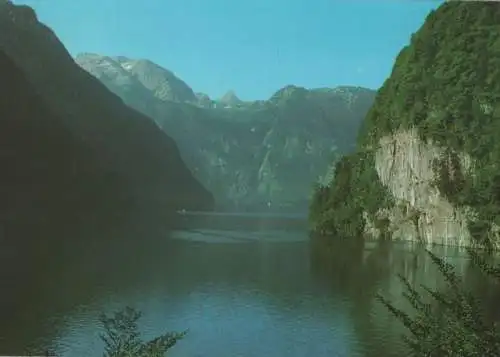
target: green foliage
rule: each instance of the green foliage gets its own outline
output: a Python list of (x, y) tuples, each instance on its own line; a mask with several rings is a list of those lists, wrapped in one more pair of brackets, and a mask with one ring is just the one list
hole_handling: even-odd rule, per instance
[[(362, 216), (363, 210), (373, 215), (380, 208), (391, 205), (390, 196), (380, 182), (374, 167), (373, 152), (366, 151), (343, 157), (336, 165), (333, 183), (327, 186), (318, 186), (315, 191), (311, 202), (309, 218), (314, 231), (325, 234), (337, 234), (346, 237), (360, 237), (364, 229), (364, 220)], [(387, 221), (383, 219), (377, 224), (380, 228), (387, 228)]]
[[(382, 137), (392, 134), (397, 130), (415, 128), (422, 140), (429, 140), (447, 149), (446, 154), (439, 163), (437, 188), (455, 204), (472, 206), (479, 215), (479, 225), (486, 226), (485, 222), (491, 219), (499, 223), (500, 203), (500, 141), (496, 138), (500, 132), (500, 8), (496, 2), (463, 2), (454, 1), (445, 3), (429, 14), (423, 26), (411, 38), (411, 42), (399, 53), (390, 76), (379, 90), (374, 103), (367, 115), (358, 135), (358, 152), (374, 150)], [(455, 174), (450, 176), (451, 171), (460, 166), (456, 155), (460, 151), (471, 156), (474, 162), (473, 175), (455, 170)], [(349, 185), (349, 191), (376, 197), (380, 187), (376, 179), (372, 185), (365, 186), (353, 180)], [(483, 231), (476, 235), (482, 243), (489, 239)], [(335, 191), (334, 186), (340, 185), (345, 188), (346, 183), (338, 184), (335, 179), (330, 190)], [(351, 160), (361, 159), (361, 154), (352, 155)]]
[(439, 158), (433, 161), (432, 169), (436, 176), (433, 183), (436, 188), (452, 203), (456, 205), (464, 204), (463, 200), (465, 192), (470, 192), (471, 182), (464, 173), (459, 160), (458, 154), (447, 147), (446, 147), (441, 154)]
[[(391, 76), (384, 84), (371, 111), (366, 118), (370, 134), (361, 139), (363, 144), (375, 144), (385, 134), (399, 128), (416, 128), (424, 140), (430, 139), (447, 149), (438, 171), (438, 189), (455, 204), (467, 204), (478, 210), (481, 221), (491, 215), (490, 208), (500, 206), (494, 178), (500, 174), (496, 163), (500, 161), (500, 142), (495, 138), (500, 129), (500, 108), (497, 103), (500, 92), (500, 9), (497, 4), (489, 2), (453, 2), (444, 4), (429, 15), (421, 29), (412, 38), (410, 46), (403, 49), (397, 59)], [(471, 181), (467, 182), (460, 171), (457, 155), (452, 152), (467, 152), (477, 164), (474, 170), (477, 184)], [(456, 172), (455, 177), (450, 177), (450, 172)]]
[(105, 333), (100, 335), (105, 344), (105, 350), (104, 357), (162, 357), (166, 355), (167, 350), (174, 346), (176, 343), (186, 335), (187, 331), (179, 333), (175, 332), (170, 332), (146, 342), (142, 341), (138, 329), (137, 321), (141, 317), (141, 313), (130, 307), (126, 308), (113, 314), (112, 316), (101, 315), (100, 319), (105, 329)]
[[(489, 321), (483, 312), (479, 301), (463, 287), (462, 281), (454, 271), (453, 267), (442, 259), (427, 251), (431, 258), (445, 278), (448, 286), (447, 290), (443, 292), (430, 289), (422, 284), (422, 288), (432, 297), (431, 302), (425, 300), (421, 293), (411, 286), (406, 278), (399, 276), (406, 289), (404, 296), (414, 309), (416, 315), (412, 316), (397, 308), (381, 295), (377, 296), (378, 300), (389, 309), (395, 317), (401, 321), (411, 334), (402, 336), (415, 357), (487, 357), (500, 356), (500, 330), (497, 323)], [(492, 266), (476, 252), (469, 250), (473, 262), (487, 275), (496, 279), (500, 282), (500, 266)]]

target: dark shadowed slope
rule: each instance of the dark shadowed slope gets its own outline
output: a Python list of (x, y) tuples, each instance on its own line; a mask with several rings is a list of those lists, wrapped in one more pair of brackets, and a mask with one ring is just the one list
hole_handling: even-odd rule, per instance
[(149, 118), (126, 106), (120, 98), (110, 92), (106, 87), (76, 64), (62, 44), (50, 29), (39, 22), (33, 10), (26, 6), (16, 6), (9, 2), (2, 2), (0, 4), (0, 47), (19, 67), (49, 109), (59, 116), (70, 132), (81, 140), (86, 147), (98, 157), (97, 165), (123, 180), (128, 189), (128, 199), (141, 204), (150, 205), (154, 202), (160, 206), (169, 209), (183, 208), (200, 210), (211, 209), (213, 205), (213, 197), (193, 176), (182, 161), (175, 143)]
[(117, 196), (121, 188), (119, 182), (98, 169), (94, 164), (95, 160), (82, 143), (64, 127), (58, 117), (47, 108), (21, 72), (9, 57), (0, 50), (0, 215), (1, 239), (7, 238), (16, 228), (42, 224), (55, 219), (65, 212), (72, 211), (74, 216), (86, 210), (92, 210), (99, 200), (104, 201), (110, 196)]

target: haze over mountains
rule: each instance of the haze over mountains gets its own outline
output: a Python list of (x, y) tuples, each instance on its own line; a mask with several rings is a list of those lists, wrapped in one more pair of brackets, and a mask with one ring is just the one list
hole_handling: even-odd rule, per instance
[(338, 158), (354, 149), (357, 132), (361, 122), (374, 100), (375, 91), (363, 88), (346, 86), (334, 88), (308, 89), (290, 85), (279, 90), (267, 100), (247, 102), (240, 100), (235, 92), (230, 90), (222, 98), (214, 99), (203, 93), (197, 93), (169, 70), (163, 68), (148, 60), (84, 53), (76, 56), (75, 61), (123, 99), (126, 104), (153, 118), (159, 127), (172, 136), (179, 146), (182, 157), (197, 179), (214, 194), (217, 208), (250, 211), (269, 209), (275, 211), (305, 211), (315, 182), (329, 180), (332, 174), (332, 168)]
[[(9, 1), (0, 3), (0, 48), (20, 70), (40, 100), (79, 144), (86, 157), (92, 157), (92, 167), (97, 176), (105, 179), (96, 179), (102, 187), (110, 186), (108, 201), (119, 200), (139, 205), (153, 204), (170, 209), (210, 210), (215, 200), (217, 209), (245, 211), (264, 210), (306, 212), (314, 182), (327, 182), (333, 174), (332, 169), (339, 158), (354, 149), (358, 128), (374, 99), (375, 91), (363, 88), (346, 86), (334, 88), (307, 89), (291, 85), (279, 89), (268, 100), (242, 101), (232, 89), (218, 100), (197, 92), (172, 72), (150, 61), (85, 53), (73, 59), (51, 29), (39, 22), (33, 10), (27, 6), (15, 6)], [(75, 174), (82, 181), (84, 175)], [(109, 92), (106, 87), (122, 99)]]

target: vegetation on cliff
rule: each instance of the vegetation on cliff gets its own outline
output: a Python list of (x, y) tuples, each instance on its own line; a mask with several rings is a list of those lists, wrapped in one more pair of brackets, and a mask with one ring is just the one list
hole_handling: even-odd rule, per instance
[[(354, 231), (362, 231), (365, 223), (360, 217), (361, 212), (368, 210), (364, 202), (375, 201), (380, 193), (380, 183), (376, 175), (367, 174), (355, 176), (347, 172), (351, 167), (362, 167), (360, 159), (371, 154), (378, 147), (380, 138), (401, 129), (416, 128), (422, 139), (429, 140), (448, 149), (450, 160), (441, 160), (435, 164), (443, 166), (439, 173), (436, 185), (454, 204), (471, 206), (479, 215), (479, 219), (469, 223), (474, 238), (484, 237), (493, 222), (500, 223), (500, 172), (498, 164), (500, 160), (500, 142), (496, 138), (500, 130), (500, 22), (500, 5), (494, 2), (447, 2), (430, 13), (421, 29), (412, 36), (410, 44), (401, 51), (396, 60), (391, 75), (379, 90), (374, 104), (367, 115), (358, 136), (358, 153), (343, 159), (351, 164), (341, 166), (330, 186), (317, 189), (312, 205), (311, 218), (314, 227), (336, 227), (346, 234), (352, 231), (352, 227), (344, 225), (342, 219), (337, 217), (347, 214), (335, 208), (340, 207), (352, 213), (351, 220), (360, 224)], [(460, 152), (470, 155), (474, 162), (473, 175), (450, 175), (449, 162), (457, 162), (456, 154)], [(364, 165), (366, 171), (373, 172), (373, 165)], [(338, 202), (343, 196), (353, 198), (345, 202)], [(323, 202), (336, 202), (319, 208)], [(387, 200), (381, 200), (378, 207), (383, 207)], [(344, 176), (354, 177), (346, 182)], [(338, 191), (345, 191), (340, 197)]]
[[(363, 211), (374, 215), (380, 207), (388, 206), (392, 202), (391, 197), (379, 181), (374, 166), (374, 156), (372, 151), (358, 151), (357, 153), (344, 157), (336, 164), (334, 182), (325, 186), (318, 184), (315, 188), (310, 207), (309, 216), (314, 231), (325, 234), (333, 234), (345, 237), (361, 237), (364, 226)], [(382, 219), (375, 221), (377, 228), (382, 228), (386, 221)]]

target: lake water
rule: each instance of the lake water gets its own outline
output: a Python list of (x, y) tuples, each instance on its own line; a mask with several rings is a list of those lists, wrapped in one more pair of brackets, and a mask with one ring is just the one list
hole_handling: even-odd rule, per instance
[[(432, 287), (440, 284), (441, 278), (421, 247), (409, 244), (368, 242), (361, 244), (337, 240), (327, 245), (322, 239), (309, 240), (305, 220), (294, 217), (229, 217), (204, 215), (180, 218), (177, 230), (172, 232), (156, 227), (111, 226), (104, 230), (83, 230), (80, 237), (67, 237), (66, 243), (39, 250), (28, 260), (23, 260), (13, 252), (2, 251), (2, 294), (0, 298), (0, 354), (20, 354), (28, 349), (41, 351), (51, 349), (61, 356), (102, 356), (103, 345), (99, 338), (101, 328), (98, 318), (101, 312), (111, 313), (127, 305), (144, 312), (139, 325), (146, 339), (167, 331), (189, 329), (188, 335), (171, 350), (170, 357), (345, 357), (400, 356), (405, 352), (400, 336), (405, 330), (373, 297), (378, 292), (391, 299), (399, 306), (405, 306), (401, 296), (403, 288), (395, 274), (401, 273), (413, 283), (425, 283)], [(441, 247), (433, 250), (451, 262), (471, 281), (478, 282), (476, 274), (469, 266), (466, 253), (458, 249)], [(493, 294), (487, 285), (476, 286), (486, 298)]]

